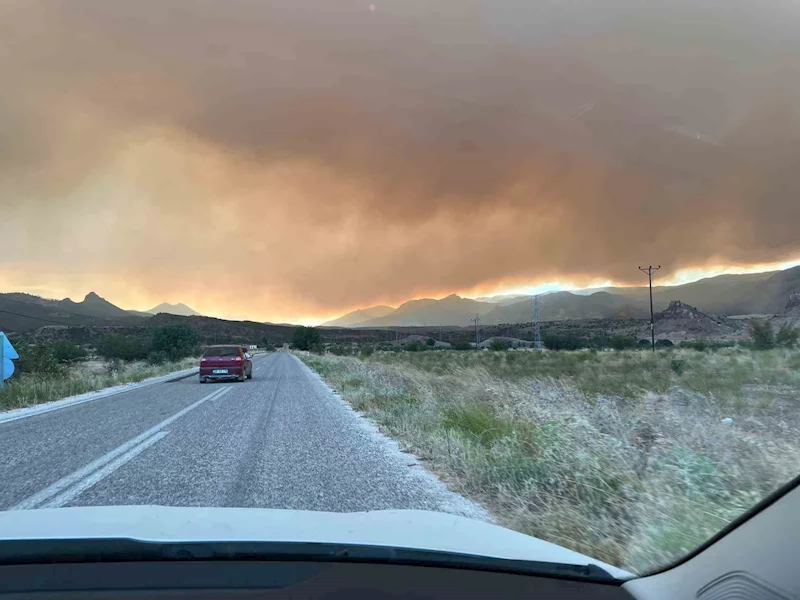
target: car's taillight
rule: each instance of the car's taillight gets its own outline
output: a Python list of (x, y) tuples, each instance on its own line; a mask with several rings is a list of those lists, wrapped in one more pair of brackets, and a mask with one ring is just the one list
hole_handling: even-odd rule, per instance
[(232, 359), (235, 361), (242, 361), (242, 357), (240, 356), (236, 356)]

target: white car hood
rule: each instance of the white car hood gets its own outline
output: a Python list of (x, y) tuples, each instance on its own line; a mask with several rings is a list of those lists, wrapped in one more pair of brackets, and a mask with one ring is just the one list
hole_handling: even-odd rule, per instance
[(369, 545), (460, 553), (506, 559), (599, 566), (615, 577), (625, 579), (632, 577), (631, 573), (557, 545), (491, 524), (445, 513), (413, 510), (390, 510), (354, 513), (340, 513), (275, 509), (166, 507), (156, 506), (110, 506), (106, 507), (82, 507), (0, 512), (0, 540), (49, 539), (126, 538), (143, 541), (166, 542), (303, 542)]

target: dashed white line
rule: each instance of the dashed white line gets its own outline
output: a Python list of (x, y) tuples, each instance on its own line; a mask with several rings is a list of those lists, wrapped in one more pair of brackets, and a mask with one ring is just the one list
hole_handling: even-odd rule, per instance
[[(207, 401), (221, 396), (230, 391), (231, 387), (227, 386), (211, 393), (154, 426), (138, 436), (119, 446), (92, 462), (55, 482), (46, 488), (25, 499), (9, 510), (25, 510), (39, 507), (64, 490), (73, 486), (79, 487), (95, 473), (116, 459), (133, 451), (139, 446), (157, 434), (168, 425)], [(151, 444), (147, 444), (114, 468), (117, 468), (138, 454)], [(153, 443), (161, 439), (162, 435), (152, 442)]]

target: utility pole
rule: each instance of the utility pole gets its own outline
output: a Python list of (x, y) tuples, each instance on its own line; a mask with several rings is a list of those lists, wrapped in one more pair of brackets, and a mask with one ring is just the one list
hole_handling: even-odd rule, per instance
[(476, 314), (475, 318), (470, 320), (475, 324), (476, 345), (476, 349), (480, 348), (479, 347), (480, 340), (479, 325), (480, 321), (479, 314)]
[(653, 273), (660, 269), (660, 265), (654, 267), (651, 265), (646, 268), (639, 266), (638, 269), (648, 275), (649, 285), (650, 310), (651, 318), (650, 322), (651, 336), (651, 347), (653, 352), (655, 352), (654, 325), (654, 311), (653, 306), (652, 283), (652, 279)]
[(533, 310), (532, 329), (533, 348), (539, 351), (542, 351), (542, 345), (540, 324), (541, 318), (540, 312), (541, 310), (541, 295), (535, 295), (532, 299)]

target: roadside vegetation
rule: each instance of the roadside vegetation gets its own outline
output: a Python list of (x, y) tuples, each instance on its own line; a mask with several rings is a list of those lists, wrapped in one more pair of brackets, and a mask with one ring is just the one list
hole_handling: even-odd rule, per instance
[(501, 525), (560, 544), (638, 573), (663, 565), (698, 546), (751, 506), (799, 473), (800, 451), (800, 351), (789, 347), (758, 350), (748, 347), (609, 351), (499, 351), (362, 352), (357, 356), (302, 354), (301, 359), (314, 369), (355, 408), (414, 453), (455, 490), (482, 503)]
[(32, 344), (15, 343), (20, 358), (15, 362), (15, 373), (0, 390), (0, 411), (38, 404), (122, 384), (135, 382), (195, 366), (199, 350), (197, 334), (191, 327), (179, 324), (153, 328), (150, 337), (131, 336), (114, 333), (105, 334), (94, 346), (83, 345), (65, 340)]

